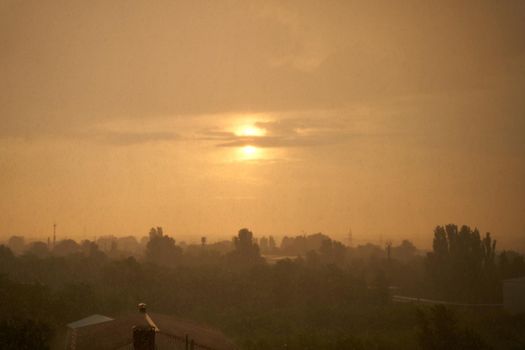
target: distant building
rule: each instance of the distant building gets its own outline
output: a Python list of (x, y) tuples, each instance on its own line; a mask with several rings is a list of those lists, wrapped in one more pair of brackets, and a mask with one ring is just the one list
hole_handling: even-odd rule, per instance
[(525, 277), (520, 277), (522, 278), (507, 279), (503, 281), (503, 303), (504, 309), (508, 312), (512, 314), (525, 313)]
[[(71, 323), (67, 325), (68, 329), (66, 343), (66, 350), (85, 350), (89, 349), (106, 350), (124, 350), (153, 349), (157, 350), (170, 349), (198, 350), (202, 349), (211, 350), (232, 350), (236, 349), (234, 345), (222, 332), (185, 320), (170, 316), (153, 313), (146, 313), (145, 306), (141, 306), (141, 311), (127, 316), (114, 319), (100, 315), (93, 315)], [(137, 346), (137, 335), (144, 336), (135, 331), (138, 329), (146, 329), (146, 333), (150, 333), (153, 338), (153, 346)]]

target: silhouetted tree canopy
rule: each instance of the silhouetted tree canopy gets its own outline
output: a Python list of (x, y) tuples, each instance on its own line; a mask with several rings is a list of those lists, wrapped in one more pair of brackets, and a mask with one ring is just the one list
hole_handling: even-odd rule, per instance
[(24, 319), (13, 318), (9, 319), (0, 320), (0, 349), (35, 350), (46, 350), (50, 349), (50, 343), (52, 335), (52, 331), (47, 324), (29, 319)]
[(38, 241), (30, 244), (26, 252), (26, 253), (35, 255), (39, 257), (44, 257), (48, 255), (49, 255), (49, 249), (47, 244), (43, 242)]
[(475, 332), (469, 329), (460, 327), (455, 314), (448, 308), (442, 305), (436, 305), (427, 312), (425, 312), (420, 309), (418, 311), (419, 332), (418, 337), (421, 350), (449, 350), (453, 349), (470, 350), (487, 350), (492, 348)]
[[(261, 257), (254, 233), (242, 228), (231, 241), (189, 243), (181, 247), (158, 226), (150, 230), (150, 237), (143, 245), (143, 253), (126, 252), (117, 246), (118, 255), (104, 254), (92, 240), (71, 244), (67, 254), (54, 252), (44, 256), (33, 254), (14, 255), (9, 248), (0, 245), (0, 323), (14, 342), (34, 333), (32, 348), (65, 348), (61, 342), (65, 324), (93, 314), (101, 314), (113, 317), (135, 311), (137, 302), (147, 302), (152, 311), (205, 322), (219, 328), (236, 340), (241, 349), (263, 350), (270, 349), (441, 349), (447, 347), (451, 349), (519, 349), (525, 342), (525, 319), (521, 316), (511, 316), (497, 308), (422, 308), (418, 315), (415, 305), (394, 303), (391, 298), (392, 293), (408, 296), (449, 300), (481, 301), (490, 300), (501, 302), (499, 283), (504, 276), (525, 277), (523, 255), (508, 250), (497, 255), (491, 235), (478, 238), (478, 231), (467, 228), (455, 229), (453, 225), (448, 228), (437, 228), (435, 234), (435, 249), (425, 257), (408, 241), (392, 244), (389, 260), (384, 247), (370, 244), (349, 248), (325, 235), (313, 235), (316, 248), (296, 257), (287, 255), (277, 246), (270, 257)], [(306, 248), (309, 235), (289, 240), (291, 246)], [(474, 277), (462, 278), (469, 272), (474, 270)], [(268, 250), (272, 241), (267, 237)]]
[(495, 254), (496, 241), (492, 239), (490, 233), (486, 233), (483, 239), (477, 229), (472, 230), (469, 226), (462, 226), (459, 230), (457, 225), (450, 224), (443, 227), (438, 225), (434, 231), (433, 251), (428, 254), (426, 264), (429, 276), (437, 293), (449, 300), (455, 300), (475, 302), (489, 302), (498, 299), (497, 291), (499, 287), (497, 271), (495, 267)]
[(8, 241), (7, 243), (9, 248), (16, 254), (21, 254), (25, 249), (25, 241), (24, 237), (20, 236), (11, 236)]
[(245, 265), (244, 266), (261, 263), (263, 262), (260, 252), (259, 247), (253, 237), (253, 233), (249, 230), (244, 228), (239, 231), (237, 236), (233, 238), (234, 250), (229, 253), (229, 260), (236, 264), (240, 264), (239, 266)]
[(77, 253), (80, 252), (80, 248), (79, 244), (75, 241), (71, 239), (67, 239), (57, 242), (53, 250), (53, 253), (60, 256), (64, 256)]
[(145, 257), (147, 261), (158, 265), (175, 266), (180, 263), (182, 255), (182, 249), (176, 245), (176, 241), (167, 235), (164, 235), (161, 226), (156, 228), (151, 228), (149, 235), (149, 241), (147, 244)]

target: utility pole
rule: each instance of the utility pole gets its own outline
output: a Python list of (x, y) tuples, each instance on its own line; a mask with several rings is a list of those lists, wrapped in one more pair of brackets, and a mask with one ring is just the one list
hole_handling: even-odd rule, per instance
[(53, 249), (55, 248), (56, 242), (56, 229), (57, 225), (55, 222), (53, 225)]
[(386, 244), (387, 260), (390, 261), (391, 259), (391, 252), (392, 242), (389, 240), (387, 240)]

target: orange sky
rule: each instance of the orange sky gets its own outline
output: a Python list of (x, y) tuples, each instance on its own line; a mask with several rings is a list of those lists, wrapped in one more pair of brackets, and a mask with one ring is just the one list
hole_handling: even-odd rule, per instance
[(55, 220), (62, 235), (77, 238), (114, 234), (146, 235), (150, 226), (163, 226), (168, 234), (188, 240), (202, 236), (225, 239), (247, 225), (256, 235), (273, 234), (278, 236), (320, 231), (342, 239), (351, 227), (356, 240), (409, 239), (428, 247), (436, 224), (465, 223), (493, 233), (505, 246), (525, 245), (525, 42), (525, 1), (516, 1), (357, 1), (4, 1), (0, 2), (0, 240), (14, 234), (47, 238)]

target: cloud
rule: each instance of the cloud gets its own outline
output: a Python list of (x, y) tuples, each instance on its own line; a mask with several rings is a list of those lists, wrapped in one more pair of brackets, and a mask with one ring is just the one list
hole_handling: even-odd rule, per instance
[(215, 129), (204, 130), (199, 133), (198, 139), (212, 142), (218, 147), (242, 147), (248, 145), (264, 148), (275, 148), (308, 147), (319, 146), (345, 142), (358, 135), (358, 132), (348, 130), (348, 125), (338, 123), (327, 119), (328, 118), (284, 118), (272, 121), (262, 121), (253, 123), (255, 127), (266, 130), (266, 134), (261, 136), (248, 136), (238, 135), (232, 132)]
[(181, 139), (180, 135), (174, 133), (168, 132), (128, 132), (106, 131), (101, 131), (86, 137), (99, 141), (100, 142), (115, 145), (121, 145), (123, 146), (137, 144), (157, 142), (168, 141), (177, 141)]
[(293, 136), (294, 137), (275, 137), (261, 136), (259, 137), (238, 137), (232, 140), (224, 142), (217, 144), (218, 147), (240, 147), (248, 145), (264, 148), (298, 147), (314, 146), (328, 143), (327, 140), (309, 138)]
[(66, 124), (74, 123), (86, 128), (104, 119), (132, 118), (141, 119), (159, 116), (225, 113), (247, 110), (259, 112), (345, 108), (354, 103), (410, 95), (483, 88), (516, 89), (508, 84), (511, 78), (523, 84), (523, 57), (525, 45), (521, 35), (525, 28), (524, 2), (507, 2), (495, 6), (492, 1), (466, 1), (435, 5), (416, 0), (411, 6), (386, 2), (379, 6), (364, 2), (239, 2), (159, 1), (153, 8), (140, 2), (130, 3), (125, 12), (112, 2), (81, 2), (37, 1), (20, 6), (5, 5), (0, 14), (0, 65), (2, 72), (0, 83), (0, 137), (38, 133), (50, 133)]

